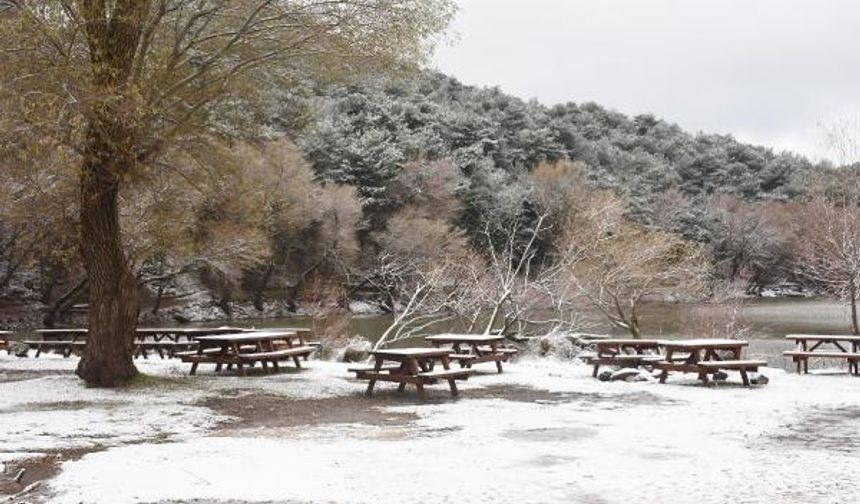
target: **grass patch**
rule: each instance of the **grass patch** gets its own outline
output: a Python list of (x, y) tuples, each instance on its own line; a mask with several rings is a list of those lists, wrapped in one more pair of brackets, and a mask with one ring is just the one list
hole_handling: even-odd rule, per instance
[(184, 378), (175, 377), (155, 376), (144, 373), (139, 373), (122, 388), (133, 390), (153, 388), (161, 388), (185, 386), (186, 384)]

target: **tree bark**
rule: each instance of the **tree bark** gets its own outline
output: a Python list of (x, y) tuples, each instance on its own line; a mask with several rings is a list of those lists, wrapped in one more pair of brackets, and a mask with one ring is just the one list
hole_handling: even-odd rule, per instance
[(853, 281), (850, 284), (850, 307), (851, 311), (852, 331), (854, 335), (860, 335), (860, 324), (858, 324), (857, 297), (857, 287)]
[(87, 344), (76, 374), (92, 386), (110, 387), (125, 384), (138, 373), (133, 362), (133, 341), (138, 316), (139, 304), (137, 285), (123, 251), (119, 221), (118, 200), (119, 183), (118, 178), (96, 160), (89, 160), (83, 168), (81, 176), (81, 250), (89, 287), (89, 328)]

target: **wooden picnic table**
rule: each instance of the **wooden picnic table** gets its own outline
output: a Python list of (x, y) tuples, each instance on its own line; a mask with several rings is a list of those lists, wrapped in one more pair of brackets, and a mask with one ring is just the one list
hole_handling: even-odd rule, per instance
[(82, 349), (86, 344), (87, 328), (61, 328), (59, 329), (39, 329), (35, 331), (41, 338), (41, 340), (27, 340), (22, 342), (32, 348), (36, 349), (35, 357), (39, 357), (44, 350), (56, 350), (61, 352), (64, 357), (70, 357), (74, 349)]
[(6, 350), (7, 354), (11, 355), (11, 347), (9, 343), (9, 337), (14, 333), (7, 331), (0, 331), (0, 350)]
[[(303, 345), (310, 346), (318, 349), (322, 347), (321, 341), (312, 341), (309, 339), (313, 337), (313, 330), (305, 327), (277, 327), (275, 328), (265, 328), (259, 330), (268, 331), (289, 332), (293, 332), (301, 336), (302, 338)], [(304, 355), (304, 360), (308, 360), (308, 355)]]
[(188, 351), (196, 348), (197, 344), (194, 338), (201, 336), (224, 334), (233, 334), (246, 331), (240, 328), (223, 326), (221, 327), (145, 327), (136, 329), (135, 344), (135, 356), (141, 356), (148, 359), (147, 351), (155, 351), (161, 358), (172, 357), (179, 351)]
[[(225, 363), (229, 371), (235, 364), (240, 376), (245, 376), (245, 365), (253, 366), (257, 362), (262, 363), (263, 373), (268, 372), (268, 364), (272, 365), (275, 371), (279, 370), (279, 362), (292, 359), (297, 368), (301, 368), (300, 357), (311, 353), (316, 349), (303, 344), (303, 336), (294, 332), (274, 331), (250, 331), (246, 332), (195, 337), (198, 346), (196, 351), (177, 353), (184, 362), (192, 362), (190, 374), (194, 375), (200, 363), (216, 363), (216, 372), (220, 372)], [(284, 347), (275, 347), (279, 343)]]
[(594, 341), (595, 353), (585, 355), (586, 362), (593, 366), (593, 376), (597, 377), (601, 365), (637, 368), (642, 365), (648, 365), (664, 359), (660, 353), (661, 341), (650, 339), (618, 339), (606, 339)]
[(788, 334), (785, 339), (795, 343), (797, 349), (784, 352), (784, 356), (792, 358), (796, 365), (798, 374), (802, 373), (808, 373), (808, 358), (845, 359), (849, 364), (849, 373), (856, 376), (860, 375), (860, 336), (852, 335), (824, 335), (802, 334)]
[(740, 372), (744, 386), (750, 386), (748, 372), (757, 372), (759, 367), (764, 367), (768, 363), (758, 360), (741, 360), (743, 348), (749, 345), (748, 341), (723, 339), (693, 339), (689, 340), (662, 340), (660, 344), (665, 352), (665, 360), (654, 363), (654, 369), (661, 369), (660, 382), (664, 384), (670, 371), (679, 371), (685, 373), (697, 373), (704, 383), (708, 384), (708, 375), (712, 375), (722, 370), (732, 370)]
[[(190, 328), (162, 327), (160, 328), (137, 328), (134, 341), (135, 349), (134, 356), (148, 358), (147, 351), (155, 351), (163, 358), (167, 356), (172, 357), (176, 351), (185, 350), (196, 348), (195, 337), (216, 334), (227, 334), (240, 332), (245, 330), (232, 327), (202, 328), (198, 327)], [(60, 351), (65, 357), (69, 357), (74, 351), (83, 349), (86, 345), (88, 328), (60, 328), (56, 329), (40, 329), (35, 331), (42, 340), (28, 340), (23, 342), (36, 351), (35, 357), (39, 357), (44, 350), (53, 350)]]
[[(447, 380), (449, 385), (452, 396), (458, 396), (456, 381), (466, 379), (474, 372), (469, 369), (450, 370), (451, 351), (447, 349), (435, 348), (403, 348), (401, 349), (384, 349), (370, 352), (375, 361), (374, 367), (365, 367), (351, 368), (350, 372), (355, 372), (357, 379), (370, 380), (365, 395), (371, 396), (377, 381), (387, 381), (399, 383), (398, 390), (403, 391), (408, 383), (415, 386), (422, 401), (427, 398), (424, 386), (434, 384), (441, 380)], [(444, 369), (433, 371), (434, 366), (438, 361)], [(394, 364), (386, 365), (386, 362), (393, 362)]]
[(458, 362), (461, 368), (471, 368), (473, 364), (485, 362), (495, 362), (498, 374), (503, 372), (502, 362), (507, 362), (511, 355), (517, 354), (517, 350), (506, 346), (506, 337), (499, 335), (467, 334), (440, 334), (425, 337), (425, 340), (437, 347), (450, 346), (453, 351), (449, 358)]

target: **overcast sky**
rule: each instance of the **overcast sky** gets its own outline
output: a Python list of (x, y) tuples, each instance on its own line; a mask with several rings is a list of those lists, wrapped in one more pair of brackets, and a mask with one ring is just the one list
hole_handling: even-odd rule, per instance
[(456, 41), (437, 50), (436, 67), (468, 84), (495, 86), (526, 99), (534, 97), (547, 104), (591, 101), (628, 114), (652, 113), (692, 131), (730, 133), (741, 140), (799, 152), (816, 157), (825, 153), (820, 125), (859, 115), (860, 107), (860, 2), (845, 0), (458, 0), (462, 7), (454, 24)]

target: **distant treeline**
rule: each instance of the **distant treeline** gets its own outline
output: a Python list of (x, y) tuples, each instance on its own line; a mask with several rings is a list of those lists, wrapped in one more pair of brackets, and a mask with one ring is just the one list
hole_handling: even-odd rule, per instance
[(669, 230), (708, 246), (724, 277), (743, 275), (752, 283), (776, 282), (793, 276), (784, 263), (787, 252), (778, 249), (772, 232), (756, 252), (738, 251), (738, 225), (745, 226), (743, 233), (763, 232), (762, 222), (737, 222), (737, 212), (758, 214), (756, 220), (774, 212), (773, 203), (798, 201), (806, 194), (811, 174), (828, 169), (793, 153), (742, 143), (729, 135), (693, 134), (651, 115), (627, 116), (594, 103), (547, 105), (507, 95), (498, 89), (468, 86), (445, 74), (428, 72), (397, 81), (325, 88), (306, 87), (303, 92), (284, 95), (270, 124), (294, 137), (320, 179), (356, 186), (369, 226), (380, 229), (399, 204), (396, 180), (405, 165), (416, 159), (451, 162), (467, 179), (457, 193), (464, 205), (458, 224), (473, 237), (479, 232), (485, 214), (525, 195), (528, 173), (540, 164), (566, 160), (581, 166), (594, 188), (617, 190), (627, 203), (630, 216), (641, 223)]

